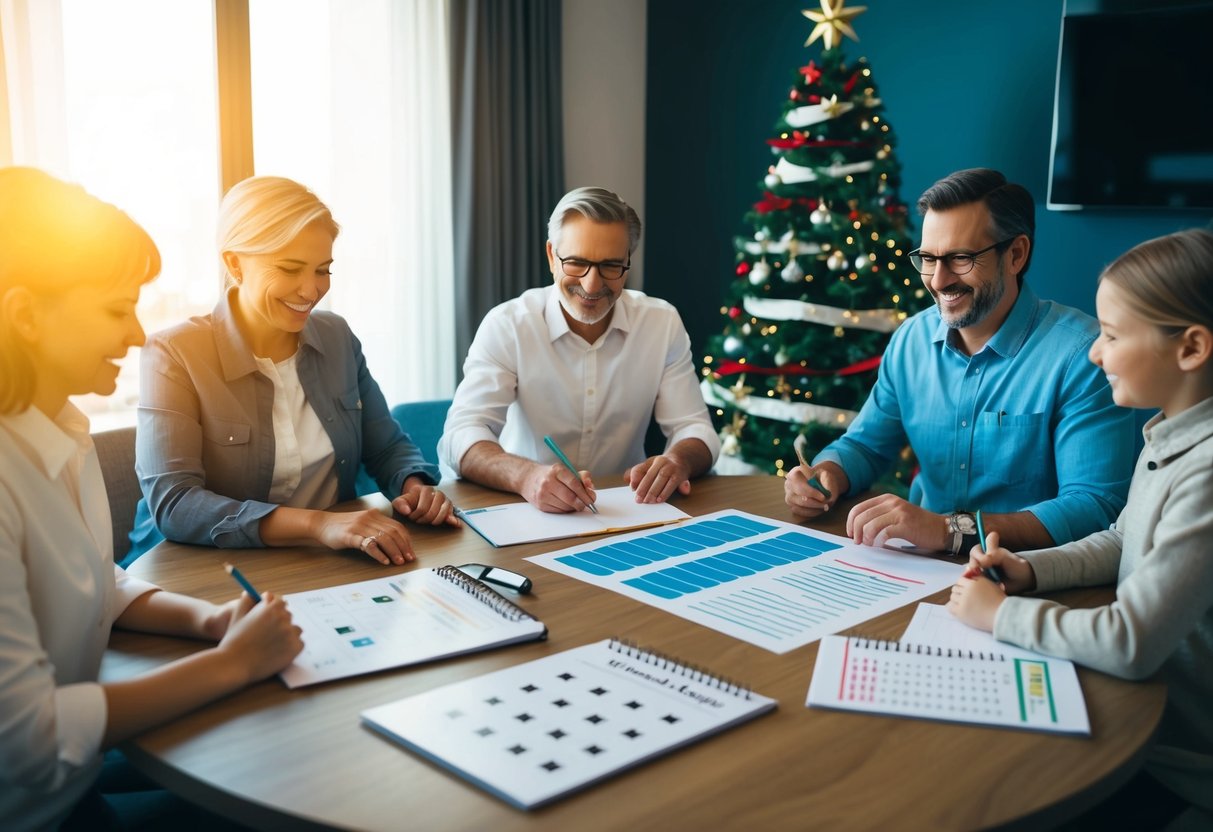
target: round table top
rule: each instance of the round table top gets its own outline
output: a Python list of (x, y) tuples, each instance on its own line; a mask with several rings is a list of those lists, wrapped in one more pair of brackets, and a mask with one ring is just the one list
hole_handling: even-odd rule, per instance
[[(1090, 739), (805, 708), (805, 698), (817, 649), (816, 643), (778, 655), (626, 597), (528, 563), (523, 558), (572, 545), (566, 540), (494, 549), (470, 529), (409, 527), (420, 561), (412, 567), (381, 567), (360, 553), (296, 548), (225, 550), (165, 543), (135, 562), (130, 573), (170, 589), (217, 601), (233, 597), (237, 589), (220, 565), (234, 560), (256, 587), (287, 593), (379, 577), (411, 569), (476, 561), (526, 572), (536, 588), (519, 603), (549, 626), (550, 639), (290, 691), (276, 679), (264, 681), (131, 741), (123, 748), (136, 766), (187, 798), (256, 828), (296, 828), (502, 830), (660, 828), (900, 828), (967, 829), (1013, 823), (1041, 827), (1073, 815), (1110, 793), (1137, 769), (1164, 710), (1165, 688), (1161, 683), (1131, 683), (1081, 668), (1079, 673), (1093, 731)], [(735, 679), (780, 702), (775, 712), (627, 771), (536, 812), (522, 812), (360, 726), (360, 711), (432, 688), (611, 636), (625, 638)], [(672, 501), (693, 516), (731, 507), (791, 523), (779, 478), (710, 476), (695, 482), (691, 494)], [(123, 678), (203, 647), (195, 642), (116, 631), (103, 668), (103, 678)], [(458, 481), (441, 485), (461, 508), (475, 508), (518, 498)], [(911, 604), (863, 624), (864, 635), (897, 639), (917, 606)], [(1108, 603), (1111, 589), (1061, 592), (1054, 597), (1075, 607)], [(847, 505), (843, 504), (809, 526), (842, 534)], [(947, 590), (925, 600), (943, 603)]]

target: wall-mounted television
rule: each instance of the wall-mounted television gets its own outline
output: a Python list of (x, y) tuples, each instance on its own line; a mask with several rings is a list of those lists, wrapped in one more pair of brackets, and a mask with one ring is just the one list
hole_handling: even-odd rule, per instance
[(1070, 210), (1085, 208), (1213, 208), (1213, 2), (1207, 0), (1065, 0), (1056, 85), (1048, 199), (1049, 209)]

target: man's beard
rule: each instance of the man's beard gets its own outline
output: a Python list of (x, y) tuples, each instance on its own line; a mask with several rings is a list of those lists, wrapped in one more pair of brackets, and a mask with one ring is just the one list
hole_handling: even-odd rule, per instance
[(966, 287), (973, 296), (969, 308), (957, 317), (949, 317), (939, 304), (938, 293), (932, 293), (940, 310), (941, 317), (945, 325), (951, 329), (965, 329), (978, 325), (995, 309), (1004, 297), (1006, 288), (1002, 267), (1000, 263), (996, 279), (990, 283), (977, 287)]
[[(608, 288), (604, 287), (601, 292), (591, 295), (587, 293), (577, 285), (569, 288), (567, 292), (561, 287), (559, 298), (561, 306), (568, 315), (582, 324), (593, 325), (602, 321), (612, 311), (615, 295)], [(574, 305), (567, 295), (571, 293), (583, 299), (606, 299), (610, 302), (605, 304), (603, 311), (595, 317), (590, 318), (588, 313)]]

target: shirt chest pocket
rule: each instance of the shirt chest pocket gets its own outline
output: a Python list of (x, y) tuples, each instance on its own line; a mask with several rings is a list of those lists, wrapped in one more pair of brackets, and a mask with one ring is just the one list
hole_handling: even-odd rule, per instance
[(204, 416), (202, 420), (202, 431), (203, 439), (201, 451), (203, 478), (208, 489), (229, 496), (243, 495), (254, 478), (256, 461), (250, 451), (251, 435), (251, 425), (245, 422)]
[(251, 428), (249, 424), (238, 421), (203, 416), (202, 424), (202, 433), (205, 440), (209, 443), (219, 447), (230, 447), (247, 445), (250, 438)]
[[(356, 387), (351, 390), (345, 392), (334, 397), (334, 401), (339, 424), (345, 422), (337, 433), (342, 433), (353, 439), (357, 439), (356, 445), (360, 447), (363, 424), (363, 404), (360, 390)], [(353, 449), (342, 449), (338, 448), (339, 454), (346, 452), (360, 454)], [(326, 420), (324, 416), (318, 412), (322, 423)], [(325, 425), (326, 430), (331, 434), (330, 425)], [(340, 439), (334, 439), (335, 448), (338, 443)]]
[(979, 413), (974, 437), (973, 466), (977, 474), (1002, 484), (1011, 484), (1040, 481), (1046, 466), (1052, 466), (1052, 444), (1047, 413), (1014, 414), (990, 411)]

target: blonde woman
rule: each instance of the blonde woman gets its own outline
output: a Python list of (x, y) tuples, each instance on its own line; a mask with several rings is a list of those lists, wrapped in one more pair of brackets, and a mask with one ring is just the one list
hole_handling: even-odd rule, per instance
[(336, 513), (323, 509), (354, 497), (359, 464), (364, 465), (398, 513), (416, 523), (461, 525), (447, 496), (434, 487), (440, 476), (393, 419), (381, 391), (369, 372), (359, 341), (339, 315), (314, 310), (334, 280), (332, 249), (340, 229), (326, 206), (303, 185), (282, 177), (253, 177), (235, 185), (223, 199), (219, 219), (219, 249), (229, 286), (212, 312), (151, 336), (143, 351), (136, 466), (145, 498), (133, 538), (141, 550), (149, 542), (140, 538), (153, 524), (170, 540), (223, 547), (309, 545), (360, 550), (381, 563), (401, 565), (416, 558), (404, 524), (375, 510)]
[[(29, 168), (0, 168), (0, 829), (15, 830), (56, 828), (66, 820), (85, 828), (103, 828), (108, 805), (92, 787), (101, 765), (101, 750), (283, 669), (303, 647), (283, 601), (267, 592), (256, 606), (247, 595), (221, 606), (169, 593), (130, 577), (113, 563), (111, 520), (102, 475), (85, 416), (68, 399), (70, 395), (114, 392), (119, 359), (145, 339), (134, 310), (142, 286), (161, 269), (158, 251), (146, 233), (118, 209), (48, 175)], [(215, 641), (219, 644), (134, 679), (102, 684), (97, 681), (101, 659), (113, 626)]]

